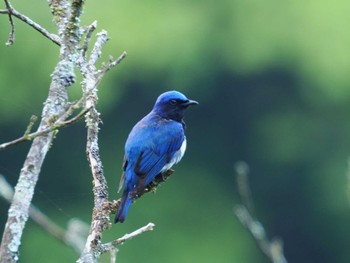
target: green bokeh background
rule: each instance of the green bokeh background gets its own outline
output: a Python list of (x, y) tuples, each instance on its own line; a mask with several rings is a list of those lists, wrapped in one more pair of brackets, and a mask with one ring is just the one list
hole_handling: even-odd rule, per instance
[[(172, 177), (158, 189), (156, 195), (148, 194), (134, 204), (125, 223), (113, 226), (104, 236), (104, 241), (109, 241), (150, 222), (156, 223), (155, 231), (144, 234), (122, 245), (118, 254), (118, 262), (263, 262), (268, 262), (258, 250), (249, 234), (242, 227), (234, 216), (233, 207), (239, 202), (233, 168), (236, 161), (245, 160), (250, 166), (250, 180), (258, 216), (271, 237), (278, 236), (283, 239), (288, 262), (309, 263), (350, 262), (349, 242), (350, 220), (347, 176), (347, 161), (350, 151), (350, 38), (349, 1), (340, 0), (335, 3), (319, 0), (300, 1), (252, 0), (244, 1), (226, 0), (218, 1), (105, 1), (87, 1), (81, 23), (88, 25), (97, 20), (99, 30), (106, 29), (111, 39), (104, 49), (103, 59), (107, 60), (110, 54), (116, 57), (125, 50), (129, 53), (125, 61), (106, 75), (99, 88), (99, 109), (103, 123), (100, 134), (100, 147), (111, 198), (115, 198), (121, 172), (124, 143), (131, 126), (150, 110), (157, 96), (163, 91), (177, 89), (201, 104), (189, 110), (186, 117), (188, 145), (186, 155)], [(21, 136), (32, 114), (40, 116), (43, 102), (46, 98), (51, 74), (58, 60), (58, 47), (24, 24), (16, 19), (16, 43), (9, 48), (4, 45), (8, 37), (8, 18), (4, 14), (0, 19), (0, 142), (5, 142)], [(69, 219), (75, 217), (90, 223), (92, 203), (91, 176), (85, 156), (85, 124), (81, 122), (60, 131), (45, 161), (34, 198), (34, 204), (60, 225), (65, 227)], [(24, 232), (20, 262), (74, 262), (77, 257), (71, 250), (47, 234), (30, 220)], [(30, 144), (25, 143), (0, 152), (0, 171), (14, 186)], [(55, 31), (46, 1), (15, 1), (11, 3), (19, 10), (54, 33)], [(0, 222), (2, 229), (6, 221), (8, 204), (0, 200)], [(81, 89), (76, 83), (70, 90), (71, 99), (80, 97)], [(108, 262), (108, 256), (103, 256), (101, 262)]]

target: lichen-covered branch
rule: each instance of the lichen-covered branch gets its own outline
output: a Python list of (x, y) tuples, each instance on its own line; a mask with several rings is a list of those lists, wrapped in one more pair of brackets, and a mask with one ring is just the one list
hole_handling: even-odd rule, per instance
[(235, 167), (236, 168), (237, 178), (238, 192), (241, 199), (242, 204), (236, 205), (234, 209), (235, 214), (238, 219), (243, 226), (247, 229), (254, 239), (260, 250), (271, 262), (276, 263), (287, 263), (286, 259), (283, 252), (283, 244), (282, 240), (278, 238), (274, 238), (271, 240), (269, 240), (266, 234), (264, 227), (260, 221), (254, 216), (254, 206), (252, 197), (251, 192), (248, 181), (248, 171), (249, 169), (247, 164), (243, 162), (238, 162)]
[[(54, 20), (57, 26), (58, 36), (49, 33), (40, 26), (18, 12), (5, 0), (7, 10), (0, 10), (0, 13), (9, 15), (11, 30), (10, 41), (14, 41), (14, 27), (12, 16), (17, 17), (40, 32), (60, 46), (60, 53), (59, 60), (51, 76), (51, 82), (47, 98), (44, 104), (39, 125), (37, 131), (31, 133), (34, 123), (34, 119), (31, 120), (23, 136), (11, 142), (1, 144), (0, 149), (28, 140), (33, 140), (19, 177), (12, 199), (7, 221), (3, 235), (0, 250), (0, 263), (16, 263), (20, 257), (18, 253), (24, 227), (30, 215), (53, 235), (63, 241), (72, 240), (66, 236), (68, 232), (75, 237), (79, 236), (73, 228), (66, 231), (54, 226), (45, 215), (34, 209), (31, 204), (35, 188), (43, 162), (58, 129), (70, 125), (85, 115), (87, 130), (87, 142), (86, 151), (93, 178), (94, 207), (88, 236), (83, 247), (75, 248), (79, 252), (83, 250), (78, 262), (83, 263), (96, 262), (101, 253), (110, 251), (112, 260), (117, 250), (116, 246), (121, 243), (154, 227), (152, 223), (121, 238), (105, 244), (101, 244), (102, 232), (110, 227), (109, 215), (117, 210), (119, 201), (108, 202), (107, 183), (104, 176), (103, 167), (99, 152), (98, 138), (100, 115), (96, 107), (98, 100), (98, 85), (105, 73), (120, 63), (127, 56), (125, 51), (116, 59), (110, 58), (108, 62), (102, 64), (101, 68), (97, 69), (96, 64), (102, 53), (102, 48), (108, 39), (107, 32), (103, 30), (98, 34), (89, 57), (86, 56), (92, 34), (96, 28), (96, 22), (93, 23), (84, 31), (79, 23), (83, 8), (84, 0), (52, 0), (48, 1)], [(75, 81), (75, 66), (79, 69), (83, 77), (82, 86), (83, 94), (81, 100), (74, 104), (69, 101), (67, 90)], [(169, 171), (165, 174), (160, 174), (148, 185), (143, 193), (139, 193), (135, 198), (139, 198), (145, 193), (153, 190), (174, 171)], [(75, 117), (68, 119), (76, 108), (83, 109)], [(85, 38), (82, 44), (81, 38), (85, 32)]]
[(70, 1), (68, 0), (48, 0), (48, 4), (50, 8), (53, 17), (53, 21), (55, 22), (58, 29), (58, 33), (61, 39), (62, 39), (65, 31), (68, 20), (70, 16)]
[[(18, 182), (15, 189), (15, 193), (10, 207), (8, 211), (8, 217), (2, 239), (0, 251), (0, 262), (5, 263), (18, 262), (18, 252), (24, 227), (28, 219), (29, 209), (34, 192), (35, 186), (37, 182), (41, 167), (53, 138), (53, 132), (50, 132), (35, 138), (29, 151), (27, 157), (21, 170)], [(67, 97), (63, 92), (59, 92), (61, 96), (60, 101), (60, 108), (57, 104), (54, 110), (50, 109), (48, 102), (46, 106), (47, 113), (51, 112), (55, 112), (55, 114), (61, 114), (64, 108), (63, 106), (67, 101)], [(44, 130), (48, 128), (47, 122), (48, 124), (49, 115), (44, 114), (40, 125), (38, 131)]]
[[(98, 137), (100, 118), (96, 106), (98, 100), (97, 91), (97, 86), (102, 77), (95, 72), (97, 72), (95, 64), (101, 55), (103, 45), (105, 44), (108, 39), (107, 32), (102, 30), (98, 35), (89, 59), (86, 58), (87, 43), (85, 42), (83, 50), (84, 54), (80, 56), (79, 66), (84, 77), (83, 86), (83, 92), (86, 99), (85, 107), (92, 108), (87, 115), (86, 113), (87, 139), (87, 144), (86, 148), (87, 158), (90, 165), (93, 179), (94, 205), (92, 219), (89, 236), (88, 236), (83, 253), (77, 262), (96, 262), (99, 256), (102, 234), (104, 230), (110, 227), (109, 217), (110, 213), (110, 210), (105, 208), (109, 205), (108, 198), (107, 183), (103, 171), (103, 166), (100, 158), (98, 141)], [(91, 36), (87, 36), (86, 39), (89, 40)]]
[(82, 111), (72, 118), (68, 120), (63, 120), (64, 114), (49, 127), (43, 130), (30, 133), (31, 127), (34, 123), (31, 121), (28, 126), (26, 131), (23, 136), (12, 141), (0, 144), (0, 150), (3, 150), (9, 147), (25, 141), (30, 141), (39, 136), (44, 135), (48, 133), (68, 126), (76, 122), (82, 118), (89, 110), (90, 109), (83, 109)]
[[(29, 210), (29, 217), (40, 226), (48, 233), (57, 239), (70, 247), (72, 247), (79, 256), (83, 249), (85, 240), (88, 232), (83, 230), (86, 229), (86, 224), (82, 221), (75, 219), (71, 219), (68, 223), (67, 231), (61, 227), (54, 222), (37, 208), (31, 204)], [(6, 180), (4, 176), (0, 174), (0, 197), (1, 197), (8, 202), (11, 203), (13, 197), (14, 191), (12, 187)]]
[[(19, 257), (19, 248), (23, 231), (29, 215), (29, 210), (42, 165), (56, 132), (52, 131), (36, 137), (33, 141), (21, 170), (11, 205), (8, 211), (8, 217), (3, 234), (0, 250), (0, 263), (13, 263), (18, 261)], [(61, 34), (66, 31), (62, 29), (64, 24), (58, 23), (59, 33), (62, 40), (60, 51), (60, 59), (52, 74), (52, 78), (47, 99), (46, 100), (42, 111), (41, 120), (37, 131), (41, 132), (49, 129), (54, 121), (64, 115), (69, 107), (67, 88), (74, 83), (75, 79), (74, 70), (74, 66), (78, 57), (78, 46), (73, 44), (80, 41), (80, 34)], [(60, 7), (70, 9), (69, 1), (50, 1), (54, 3), (62, 2), (65, 6)], [(75, 21), (77, 29), (79, 26), (79, 16)], [(66, 11), (62, 14), (68, 14)]]

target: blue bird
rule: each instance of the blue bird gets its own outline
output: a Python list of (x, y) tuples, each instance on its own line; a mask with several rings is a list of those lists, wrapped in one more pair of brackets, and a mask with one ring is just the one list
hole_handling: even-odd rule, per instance
[(189, 100), (186, 96), (177, 91), (168, 91), (159, 96), (151, 112), (142, 119), (134, 126), (129, 135), (125, 145), (125, 153), (123, 167), (123, 173), (120, 181), (118, 193), (124, 187), (123, 194), (117, 212), (115, 219), (115, 223), (124, 221), (130, 206), (134, 198), (143, 193), (147, 185), (151, 183), (158, 174), (165, 172), (170, 169), (173, 165), (179, 162), (183, 156), (186, 149), (185, 124), (183, 120), (185, 111), (189, 106), (198, 104), (198, 102), (193, 100)]

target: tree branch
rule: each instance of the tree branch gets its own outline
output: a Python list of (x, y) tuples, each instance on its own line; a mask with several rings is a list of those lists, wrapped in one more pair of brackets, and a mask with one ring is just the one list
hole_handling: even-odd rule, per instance
[[(10, 26), (10, 30), (9, 39), (5, 44), (8, 46), (13, 44), (15, 40), (15, 28), (14, 23), (13, 21), (11, 12), (8, 13), (8, 14)], [(12, 8), (12, 7), (8, 0), (4, 0), (7, 10), (11, 10)]]
[(76, 122), (82, 118), (90, 109), (83, 109), (82, 111), (72, 118), (68, 120), (63, 121), (62, 118), (60, 118), (50, 126), (47, 128), (41, 131), (37, 131), (32, 133), (30, 133), (31, 128), (34, 123), (31, 121), (28, 126), (23, 136), (12, 141), (5, 143), (0, 144), (0, 150), (3, 150), (11, 146), (13, 146), (22, 142), (26, 141), (30, 141), (34, 139), (39, 136), (41, 136), (53, 131), (57, 130), (61, 128), (64, 128)]
[(98, 73), (100, 74), (98, 75), (103, 75), (117, 65), (125, 58), (127, 54), (125, 50), (117, 59), (113, 59), (112, 55), (109, 59), (109, 62), (107, 63), (102, 64), (102, 66)]
[[(30, 205), (29, 212), (29, 217), (40, 226), (48, 233), (68, 246), (73, 248), (78, 255), (82, 252), (84, 245), (84, 240), (86, 239), (87, 231), (84, 231), (84, 227), (86, 230), (86, 224), (79, 220), (75, 219), (70, 219), (67, 230), (62, 228), (54, 222), (37, 208), (33, 205)], [(12, 187), (6, 180), (4, 176), (0, 174), (0, 196), (5, 200), (10, 203), (11, 203), (13, 197), (14, 191)]]
[[(35, 188), (43, 162), (54, 138), (54, 130), (34, 138), (20, 174), (11, 205), (8, 211), (8, 219), (3, 234), (0, 250), (0, 263), (14, 263), (18, 261), (19, 257), (18, 253), (21, 242), (22, 233), (29, 216), (29, 209), (34, 193)], [(59, 33), (63, 39), (60, 49), (60, 59), (53, 73), (48, 96), (44, 104), (42, 112), (42, 119), (39, 125), (38, 132), (42, 132), (50, 128), (54, 119), (59, 118), (64, 115), (69, 107), (67, 88), (75, 82), (74, 66), (78, 57), (78, 46), (74, 44), (80, 42), (80, 35), (73, 33), (62, 35), (66, 22), (58, 21)], [(69, 1), (52, 0), (49, 4), (53, 11), (51, 4), (64, 4), (60, 6), (54, 6), (61, 9), (60, 14), (64, 17), (67, 13), (65, 8), (69, 7)], [(76, 17), (74, 28), (79, 28), (79, 17)]]
[[(61, 46), (60, 51), (60, 59), (53, 73), (49, 93), (42, 111), (42, 118), (37, 131), (30, 133), (34, 123), (34, 119), (31, 120), (23, 136), (11, 142), (0, 145), (0, 150), (26, 140), (33, 140), (32, 144), (22, 169), (12, 200), (0, 248), (0, 263), (14, 263), (18, 261), (18, 250), (26, 221), (30, 215), (52, 234), (61, 240), (71, 240), (65, 235), (68, 233), (72, 234), (73, 230), (69, 229), (65, 232), (60, 228), (55, 227), (46, 216), (31, 207), (31, 203), (36, 183), (45, 157), (51, 144), (57, 129), (70, 125), (85, 116), (87, 131), (87, 142), (86, 151), (93, 178), (94, 205), (89, 234), (86, 240), (84, 248), (78, 262), (96, 262), (101, 253), (111, 251), (111, 259), (115, 258), (117, 245), (143, 232), (152, 230), (155, 225), (151, 223), (144, 227), (109, 243), (101, 244), (102, 232), (110, 227), (109, 216), (118, 207), (119, 201), (109, 202), (108, 197), (107, 185), (99, 152), (98, 138), (100, 115), (96, 108), (98, 100), (97, 87), (105, 73), (120, 63), (127, 56), (125, 51), (116, 59), (110, 58), (109, 62), (102, 65), (101, 69), (96, 69), (95, 65), (101, 55), (103, 45), (108, 41), (108, 35), (104, 30), (98, 34), (89, 58), (86, 55), (91, 37), (96, 27), (96, 22), (87, 28), (84, 42), (79, 50), (83, 31), (79, 24), (79, 19), (82, 12), (84, 0), (49, 0), (49, 5), (58, 29), (58, 36), (50, 34), (38, 25), (18, 12), (5, 0), (7, 4), (7, 10), (0, 10), (0, 13), (9, 14), (11, 28), (14, 33), (14, 27), (11, 15), (15, 16), (36, 29)], [(67, 88), (75, 82), (74, 66), (78, 67), (83, 76), (82, 86), (83, 96), (80, 101), (72, 105), (68, 100)], [(148, 185), (144, 192), (135, 194), (135, 199), (150, 191), (154, 191), (158, 184), (164, 181), (173, 171), (158, 175), (155, 180)], [(84, 105), (84, 109), (74, 117), (67, 120), (77, 106)], [(80, 247), (77, 251), (82, 251)]]
[[(98, 100), (97, 91), (97, 86), (103, 75), (96, 74), (96, 67), (95, 65), (101, 54), (102, 47), (108, 39), (107, 32), (103, 31), (97, 35), (97, 38), (90, 56), (89, 60), (86, 59), (86, 53), (87, 47), (82, 50), (83, 54), (80, 57), (79, 66), (85, 80), (82, 84), (83, 92), (86, 99), (85, 107), (91, 108), (90, 112), (85, 116), (87, 129), (87, 143), (86, 150), (88, 161), (90, 165), (93, 178), (94, 206), (89, 236), (88, 236), (83, 253), (77, 262), (96, 262), (100, 254), (100, 249), (102, 234), (104, 230), (110, 227), (109, 217), (110, 213), (108, 198), (107, 184), (104, 176), (102, 163), (100, 158), (98, 142), (99, 123), (100, 123), (99, 113), (96, 109), (96, 105)], [(84, 45), (87, 46), (87, 42), (90, 40), (90, 36), (86, 36)]]
[(58, 45), (61, 45), (61, 41), (59, 37), (56, 35), (49, 32), (44, 28), (26, 16), (14, 9), (10, 2), (8, 0), (4, 0), (7, 9), (5, 10), (0, 10), (0, 14), (8, 14), (9, 18), (10, 28), (10, 35), (9, 39), (6, 43), (7, 46), (13, 44), (15, 40), (15, 28), (12, 16), (14, 16), (23, 22), (27, 24), (39, 32), (44, 36), (49, 39), (53, 42)]
[(238, 192), (241, 198), (242, 204), (236, 205), (234, 209), (235, 214), (238, 219), (243, 226), (247, 229), (254, 239), (257, 245), (260, 250), (271, 262), (276, 263), (288, 263), (283, 253), (283, 242), (278, 238), (274, 238), (270, 241), (267, 237), (264, 227), (252, 214), (255, 212), (251, 210), (255, 207), (254, 206), (248, 181), (248, 173), (249, 169), (247, 164), (243, 162), (238, 162), (235, 167), (237, 175)]
[(101, 248), (100, 253), (102, 253), (113, 250), (116, 250), (118, 245), (123, 243), (128, 240), (145, 232), (153, 230), (155, 225), (152, 223), (148, 223), (147, 225), (136, 230), (129, 234), (126, 234), (122, 237), (115, 240), (101, 245)]
[(70, 16), (70, 1), (68, 0), (48, 0), (48, 2), (53, 18), (54, 22), (55, 22), (58, 29), (58, 33), (61, 39), (63, 39), (67, 23)]
[(86, 33), (83, 45), (81, 49), (81, 62), (87, 61), (86, 60), (86, 53), (88, 49), (92, 34), (96, 29), (97, 27), (97, 22), (96, 20), (86, 29)]

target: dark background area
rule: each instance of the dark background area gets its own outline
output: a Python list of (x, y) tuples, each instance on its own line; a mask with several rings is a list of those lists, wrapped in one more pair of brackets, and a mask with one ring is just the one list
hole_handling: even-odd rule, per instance
[[(87, 2), (82, 23), (89, 24), (97, 18), (99, 29), (106, 29), (111, 38), (104, 51), (104, 60), (111, 54), (116, 57), (125, 49), (129, 55), (119, 66), (108, 73), (100, 85), (98, 106), (103, 122), (100, 134), (100, 149), (111, 198), (116, 198), (121, 171), (124, 143), (131, 127), (151, 109), (158, 95), (165, 91), (175, 89), (200, 102), (198, 106), (190, 109), (186, 114), (188, 148), (184, 159), (175, 167), (176, 173), (153, 194), (146, 195), (132, 206), (126, 222), (112, 227), (103, 237), (106, 242), (151, 222), (156, 224), (155, 231), (145, 234), (125, 243), (118, 254), (119, 262), (269, 262), (260, 253), (250, 235), (242, 227), (233, 213), (233, 206), (239, 202), (234, 173), (234, 164), (243, 159), (250, 167), (250, 181), (257, 213), (270, 237), (279, 236), (283, 241), (287, 262), (307, 263), (350, 262), (350, 254), (348, 250), (350, 222), (347, 169), (350, 145), (350, 123), (348, 115), (350, 108), (350, 41), (348, 12), (350, 5), (346, 0), (333, 5), (324, 1), (293, 2), (267, 1), (186, 1), (166, 2), (160, 1), (134, 2), (124, 1)], [(58, 57), (58, 48), (33, 30), (17, 20), (16, 44), (10, 47), (0, 46), (0, 142), (6, 142), (22, 135), (32, 114), (40, 116), (42, 105), (47, 95), (50, 76)], [(86, 131), (82, 122), (61, 130), (47, 156), (40, 176), (33, 203), (63, 228), (71, 218), (77, 217), (89, 223), (92, 205), (91, 176), (85, 155)], [(50, 236), (29, 220), (23, 238), (20, 257), (23, 262), (71, 262), (77, 258), (72, 251)], [(27, 142), (0, 152), (0, 171), (13, 186), (16, 182), (30, 144)], [(15, 7), (51, 31), (55, 31), (46, 2), (33, 4), (13, 1)], [(0, 43), (5, 43), (8, 36), (7, 16), (0, 16)], [(5, 226), (8, 204), (0, 199), (0, 225)], [(81, 91), (78, 83), (69, 89), (71, 98), (79, 98)]]

